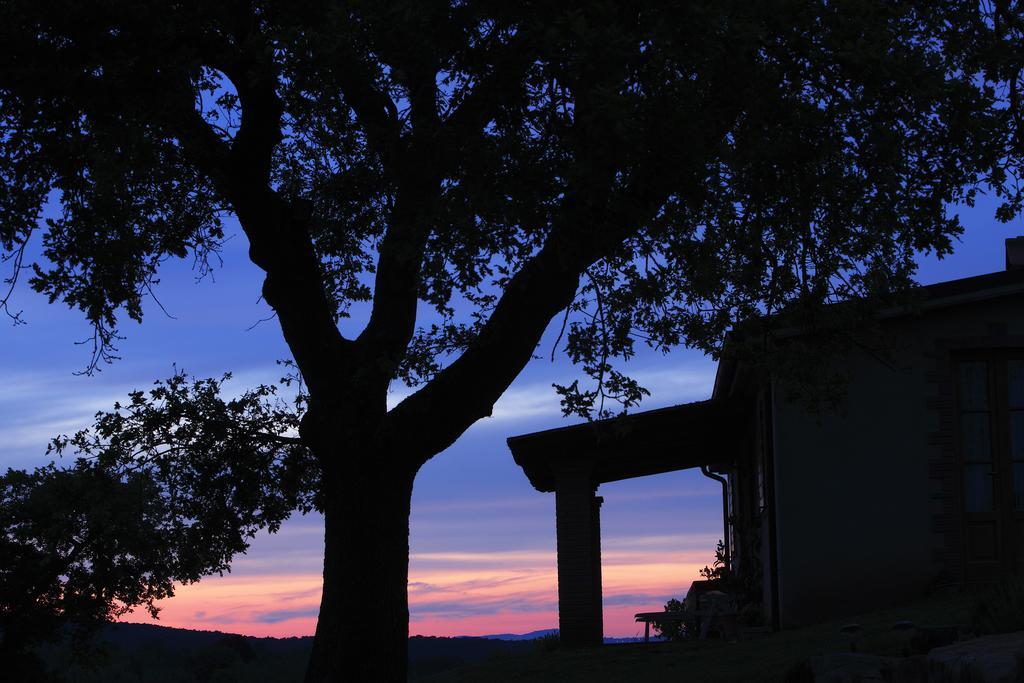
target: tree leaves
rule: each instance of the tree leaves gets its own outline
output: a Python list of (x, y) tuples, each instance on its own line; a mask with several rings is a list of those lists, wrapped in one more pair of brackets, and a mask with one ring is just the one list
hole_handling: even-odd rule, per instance
[[(239, 211), (238, 198), (269, 190), (302, 228), (281, 239), (309, 240), (320, 264), (318, 277), (335, 320), (372, 297), (381, 242), (390, 231), (405, 230), (408, 253), (394, 255), (413, 271), (417, 297), (440, 317), (399, 340), (405, 357), (380, 361), (393, 377), (422, 382), (457, 358), (495, 308), (507, 283), (557, 234), (587, 253), (578, 272), (586, 274), (570, 311), (567, 352), (594, 379), (617, 377), (602, 366), (628, 358), (636, 341), (664, 350), (685, 343), (716, 354), (726, 329), (741, 319), (775, 312), (798, 301), (822, 304), (907, 287), (916, 251), (948, 253), (961, 227), (945, 207), (972, 199), (985, 182), (1009, 198), (1007, 134), (1020, 61), (1010, 43), (1022, 25), (1016, 4), (998, 4), (994, 9), (953, 1), (925, 5), (686, 3), (626, 9), (611, 3), (510, 8), (485, 1), (413, 8), (405, 4), (355, 3), (341, 7), (131, 5), (95, 11), (66, 2), (61, 11), (12, 0), (4, 6), (13, 60), (0, 79), (0, 175), (7, 190), (0, 212), (0, 235), (8, 252), (24, 241), (51, 189), (63, 210), (44, 231), (48, 264), (38, 267), (32, 286), (85, 312), (97, 329), (95, 363), (111, 358), (119, 309), (137, 319), (163, 259), (193, 253), (202, 260), (219, 246), (222, 212)], [(209, 172), (209, 149), (196, 150), (187, 118), (197, 110), (227, 150), (235, 150), (247, 114), (273, 144), (266, 187), (230, 190), (235, 180)], [(244, 101), (256, 81), (272, 83), (277, 102), (246, 113)], [(998, 218), (1008, 221), (1018, 205), (1008, 199)]]
[[(179, 374), (98, 418), (94, 428), (53, 443), (82, 456), (73, 467), (7, 475), (3, 501), (14, 573), (51, 557), (54, 567), (17, 590), (9, 605), (46, 606), (51, 614), (115, 615), (118, 604), (149, 604), (177, 581), (224, 569), (258, 527), (276, 528), (292, 509), (310, 509), (339, 485), (322, 481), (307, 448), (340, 474), (350, 459), (367, 482), (392, 474), (407, 478), (485, 415), (533, 356), (547, 326), (561, 314), (560, 348), (589, 379), (555, 386), (567, 413), (586, 417), (636, 405), (646, 392), (621, 369), (641, 343), (664, 353), (682, 344), (817, 381), (830, 353), (856, 344), (873, 312), (908, 291), (918, 252), (948, 254), (962, 227), (948, 207), (992, 190), (1005, 200), (996, 218), (1010, 220), (1020, 212), (1022, 7), (1018, 2), (666, 2), (462, 2), (218, 3), (0, 0), (0, 245), (17, 278), (30, 234), (43, 232), (44, 259), (33, 266), (33, 288), (82, 312), (96, 329), (91, 369), (114, 358), (118, 320), (139, 317), (166, 259), (216, 255), (226, 214), (234, 214), (249, 239), (251, 260), (268, 274), (263, 288), (311, 394), (300, 438), (300, 410), (280, 406), (268, 386), (225, 400), (219, 380), (190, 381)], [(388, 412), (385, 393), (396, 378), (420, 387)], [(783, 353), (774, 336), (787, 324), (808, 331)], [(99, 534), (75, 535), (105, 525), (124, 533), (127, 546), (113, 547)], [(349, 340), (338, 331), (338, 319), (358, 313), (366, 325)], [(46, 503), (77, 521), (65, 527), (37, 510)], [(134, 537), (120, 511), (133, 509), (147, 535)]]
[[(94, 425), (69, 437), (54, 438), (51, 452), (75, 454), (74, 464), (64, 468), (53, 464), (28, 472), (9, 470), (0, 480), (0, 626), (5, 638), (29, 640), (52, 635), (56, 624), (69, 622), (87, 625), (122, 615), (140, 605), (156, 617), (155, 601), (173, 594), (175, 583), (192, 583), (207, 574), (229, 572), (231, 557), (246, 550), (249, 541), (260, 528), (275, 531), (295, 509), (305, 513), (316, 507), (320, 467), (297, 437), (299, 412), (279, 397), (274, 386), (260, 386), (231, 399), (221, 396), (224, 378), (194, 380), (179, 372), (146, 392), (137, 391), (110, 412), (98, 413)], [(300, 393), (296, 399), (300, 410), (304, 399)]]

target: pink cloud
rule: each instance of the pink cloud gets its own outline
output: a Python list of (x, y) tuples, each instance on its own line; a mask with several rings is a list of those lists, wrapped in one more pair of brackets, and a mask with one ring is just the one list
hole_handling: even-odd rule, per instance
[[(557, 627), (557, 580), (555, 554), (548, 551), (513, 551), (505, 552), (449, 552), (413, 553), (409, 587), (412, 634), (442, 636), (524, 632)], [(282, 637), (313, 634), (320, 600), (321, 577), (318, 573), (280, 574), (262, 572), (253, 576), (230, 575), (208, 578), (198, 583), (179, 587), (175, 597), (163, 602), (159, 624), (176, 627), (227, 631), (249, 635)], [(633, 613), (660, 609), (669, 597), (682, 597), (708, 558), (704, 551), (664, 551), (665, 547), (680, 546), (660, 539), (646, 543), (643, 538), (629, 538), (620, 543), (610, 540), (603, 555), (603, 569), (605, 634), (612, 637), (631, 636), (639, 633)], [(129, 616), (127, 621), (149, 621), (144, 613)]]

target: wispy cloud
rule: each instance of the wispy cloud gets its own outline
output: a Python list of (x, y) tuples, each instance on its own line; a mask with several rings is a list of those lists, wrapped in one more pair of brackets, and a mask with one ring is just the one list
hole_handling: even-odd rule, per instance
[(110, 409), (116, 400), (124, 400), (128, 390), (104, 385), (90, 384), (78, 378), (58, 378), (50, 376), (8, 376), (0, 386), (0, 423), (3, 465), (10, 466), (44, 462), (47, 443), (55, 436), (76, 431), (88, 425), (97, 411)]
[[(416, 605), (411, 612), (414, 621), (424, 621), (432, 618), (461, 619), (477, 616), (488, 616), (497, 617), (506, 613), (524, 613), (547, 612), (557, 609), (557, 600), (546, 600), (540, 601), (528, 599), (534, 597), (513, 594), (495, 598), (485, 598), (472, 601), (461, 600), (433, 601)], [(496, 618), (495, 622), (501, 621)]]
[[(661, 406), (704, 399), (710, 396), (715, 374), (715, 365), (711, 361), (664, 369), (638, 368), (628, 373), (652, 393), (645, 403)], [(513, 384), (501, 397), (494, 406), (491, 417), (483, 421), (483, 425), (490, 425), (532, 420), (539, 418), (556, 418), (562, 414), (559, 399), (550, 382), (544, 383), (535, 381), (527, 384)], [(393, 408), (415, 391), (405, 387), (398, 387), (389, 392), (388, 407)]]
[[(629, 374), (651, 392), (651, 397), (645, 401), (645, 405), (667, 405), (704, 399), (710, 396), (714, 378), (714, 367), (710, 364), (701, 364), (693, 367), (685, 366), (660, 370), (639, 369)], [(520, 387), (512, 386), (497, 402), (490, 422), (522, 421), (542, 417), (560, 416), (561, 410), (558, 398), (550, 384), (536, 383)]]
[(706, 486), (687, 488), (672, 488), (625, 492), (602, 489), (601, 494), (607, 502), (621, 503), (630, 502), (641, 502), (665, 500), (676, 500), (684, 498), (721, 498), (721, 489), (716, 482), (714, 486)]
[(648, 604), (652, 603), (667, 602), (668, 598), (672, 597), (672, 593), (623, 593), (621, 594), (604, 596), (602, 601), (604, 605), (608, 607), (615, 606), (634, 606)]
[[(0, 467), (26, 467), (47, 462), (46, 448), (51, 439), (62, 434), (71, 434), (91, 425), (97, 412), (112, 410), (116, 402), (125, 403), (131, 391), (151, 389), (156, 376), (136, 380), (123, 378), (85, 377), (56, 373), (7, 373), (0, 388)], [(234, 397), (258, 385), (277, 382), (281, 373), (268, 368), (243, 370), (234, 374), (232, 380), (224, 386), (226, 398)], [(167, 377), (174, 371), (168, 366)]]
[(440, 500), (414, 503), (414, 515), (425, 515), (450, 512), (466, 513), (471, 512), (506, 510), (510, 511), (533, 510), (539, 508), (539, 502), (536, 495), (529, 495), (521, 497), (516, 497), (477, 499), (472, 498), (451, 500)]
[(480, 563), (490, 565), (510, 566), (526, 564), (531, 566), (539, 560), (546, 559), (551, 556), (550, 551), (538, 550), (512, 550), (498, 552), (452, 551), (413, 552), (410, 559), (415, 562)]
[[(418, 552), (412, 555), (408, 588), (413, 632), (428, 635), (474, 635), (504, 631), (526, 631), (554, 626), (557, 622), (557, 571), (553, 548), (499, 552), (449, 551)], [(180, 587), (176, 598), (164, 602), (163, 624), (195, 628), (210, 627), (255, 635), (292, 635), (313, 633), (319, 607), (321, 576), (313, 572), (242, 575), (208, 578), (197, 584)], [(635, 630), (631, 613), (659, 607), (670, 597), (681, 597), (707, 559), (709, 538), (696, 535), (653, 535), (624, 538), (608, 538), (602, 554), (606, 632), (610, 635), (631, 635)], [(144, 616), (136, 615), (133, 620), (145, 620)]]
[(259, 623), (270, 624), (274, 624), (301, 618), (313, 618), (317, 617), (319, 610), (319, 606), (311, 606), (306, 608), (293, 610), (278, 610), (256, 614), (251, 617), (252, 621)]
[(669, 550), (684, 551), (693, 551), (706, 553), (712, 550), (720, 537), (720, 533), (695, 533), (693, 534), (625, 535), (612, 536), (607, 534), (602, 538), (603, 556), (608, 557), (633, 554), (643, 554), (646, 558), (651, 553), (665, 552)]

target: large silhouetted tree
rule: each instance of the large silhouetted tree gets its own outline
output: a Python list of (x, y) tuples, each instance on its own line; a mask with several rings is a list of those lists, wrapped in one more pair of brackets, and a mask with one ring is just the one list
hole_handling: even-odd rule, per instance
[[(0, 0), (0, 236), (16, 275), (28, 264), (24, 245), (39, 232), (45, 257), (29, 273), (34, 289), (83, 311), (96, 330), (92, 365), (112, 359), (120, 314), (138, 319), (162, 263), (173, 256), (206, 259), (219, 248), (224, 216), (235, 216), (249, 241), (251, 260), (267, 274), (263, 287), (309, 393), (298, 436), (317, 461), (317, 499), (326, 521), (323, 596), (308, 680), (405, 680), (409, 498), (417, 470), (490, 410), (532, 356), (553, 319), (563, 348), (588, 380), (558, 387), (566, 412), (603, 411), (606, 399), (634, 405), (644, 392), (611, 361), (629, 357), (637, 340), (664, 351), (682, 343), (713, 351), (736, 319), (857, 297), (878, 301), (909, 284), (916, 250), (946, 254), (961, 227), (949, 204), (972, 201), (979, 187), (1005, 185), (1003, 165), (1016, 90), (999, 88), (987, 63), (1002, 56), (990, 43), (1019, 13), (1015, 5), (1000, 4), (1000, 18), (975, 1), (897, 2), (531, 2), (406, 0), (169, 2)], [(344, 336), (338, 323), (355, 310), (368, 311), (357, 335)], [(389, 411), (385, 397), (397, 380), (417, 389)]]

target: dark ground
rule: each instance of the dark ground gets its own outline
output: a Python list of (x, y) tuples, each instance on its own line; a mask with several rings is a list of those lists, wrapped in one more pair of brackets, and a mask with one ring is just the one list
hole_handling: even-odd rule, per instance
[[(968, 624), (977, 600), (968, 596), (953, 596), (922, 601), (801, 629), (786, 630), (746, 642), (698, 641), (617, 644), (581, 650), (552, 649), (550, 640), (498, 640), (478, 638), (410, 638), (410, 680), (434, 683), (570, 682), (688, 680), (704, 683), (783, 681), (797, 665), (814, 655), (848, 650), (849, 646), (839, 627), (854, 620), (864, 628), (858, 651), (895, 656), (902, 646), (891, 626), (906, 619), (919, 625)], [(311, 646), (312, 638), (255, 638), (217, 632), (194, 631), (139, 624), (120, 624), (103, 630), (104, 653), (89, 663), (75, 663), (67, 646), (50, 646), (39, 650), (42, 660), (60, 683), (300, 683)], [(1024, 629), (1024, 592), (1020, 604), (1006, 604), (1010, 618), (1000, 631)]]
[[(42, 647), (38, 653), (56, 682), (67, 683), (232, 683), (242, 681), (257, 683), (296, 683), (302, 680), (313, 638), (256, 638), (218, 632), (185, 630), (145, 624), (117, 624), (105, 628), (100, 635), (101, 650), (84, 661), (76, 661), (66, 645)], [(531, 640), (510, 641), (478, 638), (437, 638), (416, 636), (409, 640), (410, 680), (415, 680), (470, 663), (480, 663), (492, 658), (512, 656), (534, 650), (538, 646)]]

